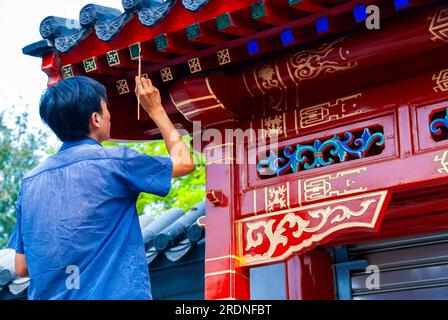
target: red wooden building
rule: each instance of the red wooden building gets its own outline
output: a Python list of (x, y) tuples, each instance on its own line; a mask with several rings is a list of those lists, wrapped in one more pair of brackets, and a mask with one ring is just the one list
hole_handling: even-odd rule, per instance
[[(145, 113), (139, 120), (134, 85), (140, 54), (144, 72), (162, 92), (164, 106), (176, 126), (195, 136), (194, 148), (207, 156), (205, 299), (378, 299), (427, 298), (448, 299), (448, 65), (448, 6), (446, 1), (422, 0), (227, 0), (123, 0), (123, 11), (90, 4), (81, 9), (79, 22), (57, 17), (47, 17), (39, 27), (45, 40), (26, 46), (24, 53), (42, 58), (42, 69), (49, 77), (49, 86), (74, 75), (87, 75), (102, 82), (108, 89), (112, 119), (112, 138), (118, 140), (160, 139), (159, 131)], [(278, 139), (278, 149), (260, 153), (259, 146)], [(375, 15), (380, 15), (379, 29), (374, 28)], [(213, 140), (218, 132), (227, 139)]]

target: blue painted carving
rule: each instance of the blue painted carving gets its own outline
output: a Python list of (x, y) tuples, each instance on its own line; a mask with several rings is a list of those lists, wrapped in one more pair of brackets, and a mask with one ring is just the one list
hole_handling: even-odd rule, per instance
[(117, 9), (91, 4), (88, 4), (81, 9), (80, 14), (80, 22), (73, 20), (56, 17), (48, 17), (43, 20), (40, 27), (40, 31), (43, 38), (54, 41), (55, 48), (61, 52), (67, 52), (74, 47), (81, 41), (91, 34), (93, 27), (99, 39), (106, 41), (111, 40), (123, 27), (132, 17), (132, 14), (127, 12), (122, 13)]
[(448, 129), (448, 107), (446, 110), (446, 114), (444, 118), (438, 118), (432, 121), (430, 125), (430, 129), (431, 133), (437, 136), (442, 134), (442, 127), (444, 127)]
[(360, 138), (355, 139), (354, 135), (350, 132), (345, 132), (342, 137), (337, 135), (323, 142), (319, 140), (314, 141), (313, 145), (303, 145), (299, 144), (294, 147), (288, 146), (283, 149), (283, 156), (279, 157), (275, 152), (271, 151), (268, 159), (263, 159), (258, 162), (257, 169), (260, 175), (264, 176), (281, 175), (290, 170), (296, 174), (302, 166), (304, 170), (309, 170), (317, 167), (333, 165), (337, 157), (340, 163), (348, 160), (350, 156), (360, 158), (364, 158), (369, 150), (374, 146), (384, 146), (385, 140), (383, 133), (378, 132), (371, 134), (369, 129), (365, 128)]
[(43, 58), (44, 56), (53, 52), (53, 47), (52, 43), (48, 40), (41, 40), (39, 41), (31, 44), (23, 48), (22, 51), (25, 55), (29, 55), (35, 57)]
[(97, 23), (102, 23), (113, 20), (122, 14), (121, 13), (120, 10), (113, 8), (92, 4), (88, 4), (81, 9), (80, 14), (80, 22), (82, 26), (87, 27), (92, 26)]
[(110, 41), (114, 36), (120, 32), (120, 31), (124, 26), (132, 17), (132, 15), (126, 12), (122, 14), (114, 19), (113, 20), (95, 24), (95, 27), (96, 33), (99, 39), (103, 41)]
[(72, 34), (81, 30), (81, 26), (77, 20), (69, 19), (62, 18), (53, 16), (49, 16), (42, 21), (40, 25), (40, 33), (43, 38), (53, 40), (58, 37), (62, 36), (66, 36)]
[(142, 24), (149, 27), (153, 26), (159, 22), (168, 14), (170, 10), (175, 4), (175, 0), (152, 0), (144, 4), (142, 9), (138, 13), (139, 19)]
[[(126, 12), (122, 13), (117, 9), (93, 4), (89, 4), (80, 9), (80, 21), (51, 16), (44, 19), (40, 26), (40, 32), (43, 38), (48, 40), (58, 51), (67, 52), (89, 35), (94, 28), (99, 39), (103, 41), (109, 41), (118, 34), (127, 22), (131, 20), (134, 15), (137, 14), (141, 23), (146, 26), (151, 27), (160, 22), (169, 12), (176, 2), (176, 0), (122, 0), (122, 5)], [(184, 0), (183, 4), (189, 11), (197, 11), (208, 3), (208, 0)], [(41, 54), (40, 51), (34, 54)]]
[(127, 11), (137, 10), (137, 8), (136, 8), (139, 3), (137, 0), (122, 0), (122, 4), (123, 8)]
[(164, 1), (162, 0), (158, 0), (160, 1), (154, 0), (121, 0), (121, 3), (126, 11), (131, 11), (133, 12), (138, 11), (143, 8), (147, 8), (156, 6)]
[(58, 51), (65, 53), (67, 52), (74, 47), (82, 40), (88, 36), (91, 32), (90, 30), (82, 29), (70, 35), (64, 36), (59, 37), (55, 39), (55, 46)]
[(183, 5), (186, 9), (190, 11), (195, 12), (199, 10), (203, 7), (208, 3), (208, 0), (182, 0)]

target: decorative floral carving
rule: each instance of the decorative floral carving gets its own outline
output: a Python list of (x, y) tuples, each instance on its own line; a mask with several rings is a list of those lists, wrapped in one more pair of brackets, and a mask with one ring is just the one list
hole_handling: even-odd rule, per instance
[(283, 118), (281, 115), (277, 115), (279, 116), (270, 117), (263, 120), (264, 127), (266, 134), (265, 132), (266, 137), (270, 137), (271, 138), (283, 134)]
[[(324, 226), (328, 224), (332, 225), (354, 217), (359, 217), (365, 214), (371, 205), (378, 201), (375, 199), (369, 199), (361, 202), (359, 211), (351, 210), (347, 205), (330, 206), (321, 209), (308, 211), (306, 219), (292, 212), (286, 214), (278, 224), (275, 224), (277, 219), (264, 220), (251, 223), (247, 223), (246, 242), (245, 251), (258, 247), (263, 244), (264, 235), (269, 243), (268, 250), (261, 256), (265, 258), (271, 258), (279, 245), (286, 246), (291, 239), (284, 234), (288, 229), (291, 235), (297, 239), (301, 237), (303, 233), (318, 233)], [(258, 256), (246, 255), (245, 259), (252, 259)]]
[(259, 69), (258, 73), (259, 77), (263, 80), (263, 84), (268, 87), (273, 85), (272, 82), (274, 82), (274, 85), (278, 84), (278, 81), (274, 80), (276, 81), (273, 80), (273, 76), (275, 73), (273, 67), (267, 64), (265, 65)]
[[(260, 160), (257, 166), (258, 173), (265, 176), (275, 174), (279, 176), (291, 169), (296, 174), (302, 165), (304, 170), (309, 170), (318, 167), (332, 165), (337, 157), (340, 162), (348, 160), (348, 155), (360, 158), (365, 157), (367, 152), (374, 146), (384, 146), (385, 140), (383, 133), (378, 132), (373, 134), (366, 128), (360, 138), (354, 139), (354, 135), (350, 132), (345, 132), (342, 138), (338, 135), (323, 142), (316, 140), (313, 145), (304, 145), (298, 144), (295, 148), (291, 146), (287, 146), (283, 150), (284, 157), (280, 157), (275, 153), (271, 151), (269, 158)], [(325, 156), (328, 151), (330, 156)]]
[(156, 24), (162, 20), (168, 13), (175, 3), (175, 0), (169, 0), (163, 1), (159, 0), (157, 1), (153, 1), (153, 6), (146, 6), (139, 11), (138, 16), (139, 14), (139, 19), (143, 25), (150, 27), (154, 26)]
[(284, 101), (284, 92), (285, 88), (281, 85), (280, 76), (276, 70), (277, 66), (273, 66), (269, 64), (264, 64), (257, 70), (256, 68), (254, 71), (256, 75), (261, 81), (261, 86), (260, 90), (263, 92), (269, 91), (268, 100), (268, 107), (274, 110), (278, 111), (282, 111), (281, 103)]
[(80, 23), (83, 25), (88, 25), (94, 23), (96, 19), (97, 13), (96, 14), (96, 9), (94, 4), (89, 4), (85, 6), (84, 6), (81, 11), (80, 14)]
[(130, 19), (131, 15), (127, 13), (124, 13), (119, 16), (113, 20), (102, 23), (96, 24), (95, 27), (96, 33), (99, 39), (103, 40), (104, 41), (110, 41), (124, 26)]
[(275, 212), (251, 217), (238, 221), (239, 236), (239, 252), (243, 259), (244, 266), (268, 263), (285, 260), (293, 253), (300, 254), (312, 249), (318, 244), (322, 245), (331, 240), (335, 235), (357, 231), (361, 228), (372, 230), (377, 230), (387, 207), (390, 197), (390, 193), (386, 191), (378, 191), (309, 205), (293, 209), (282, 209)]

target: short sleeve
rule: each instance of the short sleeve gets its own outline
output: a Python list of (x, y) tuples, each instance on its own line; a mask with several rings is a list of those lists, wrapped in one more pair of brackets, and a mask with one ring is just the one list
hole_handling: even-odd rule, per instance
[(126, 174), (126, 177), (131, 193), (137, 194), (143, 192), (163, 197), (167, 196), (171, 188), (171, 184), (173, 165), (171, 158), (167, 157), (149, 156), (145, 154), (141, 154), (132, 149), (127, 149), (125, 153), (124, 165)]
[(16, 208), (16, 223), (11, 234), (10, 239), (8, 243), (8, 248), (15, 250), (17, 254), (24, 254), (24, 246), (22, 236), (22, 222), (21, 201), (21, 196), (19, 195)]

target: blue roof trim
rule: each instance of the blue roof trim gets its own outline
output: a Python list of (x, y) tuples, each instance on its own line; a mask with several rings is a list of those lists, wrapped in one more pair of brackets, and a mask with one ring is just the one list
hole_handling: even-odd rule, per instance
[[(33, 56), (41, 57), (54, 48), (61, 52), (66, 53), (75, 47), (95, 29), (97, 35), (99, 39), (106, 42), (112, 40), (132, 18), (136, 13), (141, 23), (148, 27), (153, 27), (164, 19), (176, 2), (176, 0), (122, 0), (122, 4), (124, 13), (117, 9), (93, 4), (89, 4), (83, 7), (79, 14), (79, 20), (69, 19), (52, 16), (47, 17), (40, 23), (40, 33), (43, 38), (49, 40), (51, 45), (42, 50), (36, 50), (35, 46), (38, 42), (24, 48), (22, 53)], [(183, 0), (182, 3), (185, 8), (190, 11), (196, 12), (205, 6), (209, 0)]]
[(147, 250), (153, 246), (154, 240), (160, 232), (161, 232), (180, 218), (180, 217), (184, 215), (184, 210), (177, 208), (172, 208), (163, 213), (161, 216), (151, 223), (145, 228), (142, 231), (145, 248)]
[(125, 25), (133, 16), (132, 14), (126, 12), (115, 18), (113, 20), (95, 24), (96, 35), (97, 35), (99, 39), (106, 42), (112, 40), (121, 30)]
[(82, 40), (86, 38), (87, 36), (91, 34), (91, 30), (86, 30), (82, 29), (70, 35), (59, 37), (55, 39), (55, 46), (58, 51), (65, 53), (69, 51), (74, 47)]
[(144, 6), (138, 13), (139, 19), (142, 24), (146, 26), (151, 27), (155, 25), (161, 21), (169, 12), (174, 5), (176, 1), (174, 0), (170, 0), (164, 1), (160, 0), (158, 1), (153, 1), (152, 0), (153, 4), (148, 6)]
[(122, 0), (122, 4), (123, 8), (127, 11), (133, 12), (137, 12), (145, 6), (150, 5), (151, 1), (152, 0)]
[(209, 1), (207, 0), (183, 0), (182, 3), (185, 8), (190, 11), (195, 12), (196, 12), (205, 6)]
[[(182, 209), (176, 208), (169, 209), (165, 212), (157, 219), (153, 221), (150, 216), (140, 216), (139, 218), (146, 247), (151, 246), (147, 251), (146, 256), (148, 265), (156, 261), (163, 261), (163, 258), (172, 263), (176, 263), (186, 256), (191, 252), (197, 252), (193, 249), (203, 250), (205, 243), (205, 234), (203, 226), (199, 226), (197, 221), (201, 217), (205, 216), (205, 202), (202, 202), (191, 208), (186, 214)], [(9, 299), (26, 298), (26, 291), (29, 285), (29, 278), (20, 278), (15, 274), (13, 261), (15, 254), (14, 250), (8, 249), (0, 250), (0, 300), (5, 299)], [(168, 237), (168, 246), (164, 246), (163, 250), (159, 247), (158, 251), (154, 245), (155, 240), (159, 235), (162, 238)]]
[(48, 39), (53, 40), (58, 37), (67, 36), (80, 31), (81, 30), (81, 26), (77, 20), (58, 17), (53, 16), (49, 16), (42, 20), (40, 27), (40, 33), (43, 39)]
[[(177, 216), (175, 220), (171, 218), (177, 212), (170, 210), (162, 214), (163, 215), (142, 231), (147, 233), (149, 229), (156, 227), (160, 230), (161, 225), (166, 225), (166, 227), (155, 235), (152, 232), (151, 239), (151, 243), (148, 247), (146, 255), (147, 263), (150, 264), (163, 252), (167, 259), (173, 262), (179, 261), (193, 248), (202, 241), (205, 241), (205, 236), (204, 227), (197, 224), (198, 219), (205, 216), (206, 202), (201, 202), (190, 209), (187, 213)], [(173, 221), (167, 225), (167, 220)], [(145, 240), (145, 245), (149, 244)]]
[(182, 239), (184, 239), (187, 234), (188, 228), (194, 224), (201, 217), (205, 215), (205, 201), (191, 208), (191, 209), (177, 220), (157, 235), (154, 241), (154, 246), (160, 253), (175, 245)]
[(42, 40), (31, 44), (27, 46), (22, 49), (23, 54), (31, 56), (36, 57), (42, 58), (53, 51), (53, 46), (49, 40)]
[(92, 4), (88, 4), (81, 9), (80, 14), (80, 24), (84, 27), (90, 27), (98, 23), (102, 23), (113, 20), (121, 15), (122, 13), (120, 10), (113, 8)]

